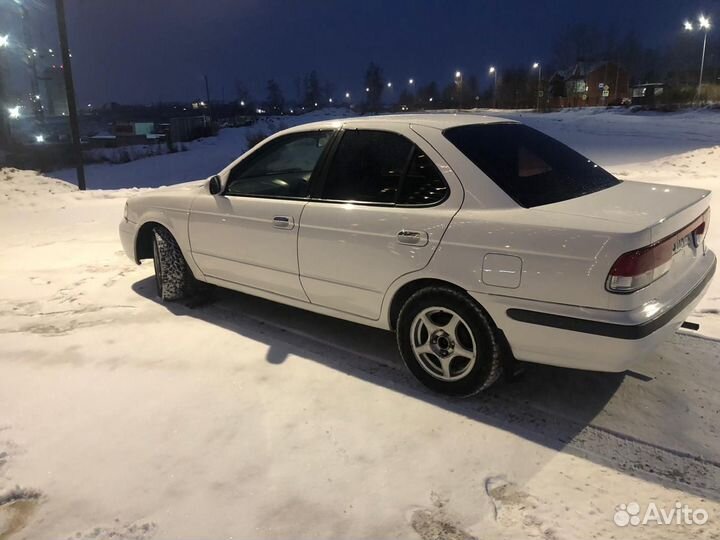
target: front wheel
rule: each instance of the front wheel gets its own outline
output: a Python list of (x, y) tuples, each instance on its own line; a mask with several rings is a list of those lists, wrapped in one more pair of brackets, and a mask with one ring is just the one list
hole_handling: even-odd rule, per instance
[(181, 300), (187, 296), (190, 283), (190, 271), (178, 244), (170, 232), (162, 227), (155, 227), (153, 237), (153, 258), (158, 296), (165, 301)]
[(411, 296), (401, 310), (396, 325), (398, 346), (405, 363), (411, 372), (425, 385), (433, 390), (447, 395), (466, 396), (475, 394), (491, 386), (501, 375), (501, 344), (494, 326), (489, 317), (474, 301), (465, 294), (452, 288), (439, 286), (420, 290)]

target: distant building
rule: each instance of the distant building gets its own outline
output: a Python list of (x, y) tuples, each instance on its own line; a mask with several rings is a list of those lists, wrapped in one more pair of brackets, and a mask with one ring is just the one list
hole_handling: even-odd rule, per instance
[(184, 142), (193, 140), (202, 137), (209, 136), (212, 134), (211, 121), (210, 116), (192, 116), (171, 118), (169, 130), (170, 138), (171, 142)]
[(69, 112), (64, 81), (64, 76), (62, 68), (55, 66), (45, 68), (39, 80), (41, 91), (42, 104), (44, 107), (44, 113), (46, 117), (61, 116), (67, 116)]
[(668, 85), (664, 83), (643, 83), (632, 87), (632, 104), (653, 107), (661, 105), (665, 102), (665, 95)]
[(133, 136), (137, 135), (144, 136), (154, 133), (155, 125), (153, 122), (126, 122), (118, 121), (113, 124), (113, 134), (117, 136)]
[(601, 61), (603, 62), (579, 62), (570, 68), (556, 72), (549, 81), (550, 104), (555, 107), (575, 107), (619, 104), (630, 98), (629, 83), (629, 74), (625, 69), (613, 62)]

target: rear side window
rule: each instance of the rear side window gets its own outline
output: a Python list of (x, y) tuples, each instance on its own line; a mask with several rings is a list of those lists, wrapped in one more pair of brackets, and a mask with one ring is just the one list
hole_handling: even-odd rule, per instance
[(527, 208), (563, 201), (599, 191), (617, 185), (620, 181), (590, 160), (558, 141), (527, 126), (519, 124), (480, 124), (451, 128), (444, 131), (445, 137), (513, 199), (520, 205)]
[(440, 173), (427, 155), (406, 138), (398, 134), (388, 132), (368, 130), (348, 130), (343, 135), (327, 174), (323, 198), (331, 200), (387, 204), (416, 205), (425, 205), (437, 203), (444, 199), (448, 189)]
[(419, 148), (415, 147), (407, 173), (402, 181), (400, 194), (396, 203), (406, 205), (425, 205), (437, 203), (446, 197), (448, 189), (439, 171), (430, 158), (423, 152)]
[(352, 130), (344, 133), (341, 141), (328, 172), (323, 198), (336, 200), (395, 204), (401, 178), (404, 173), (413, 144), (402, 136), (387, 132), (364, 130)]

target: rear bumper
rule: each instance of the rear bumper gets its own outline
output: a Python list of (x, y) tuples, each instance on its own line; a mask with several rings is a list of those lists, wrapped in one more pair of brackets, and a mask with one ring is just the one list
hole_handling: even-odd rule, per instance
[(470, 293), (486, 307), (498, 326), (503, 330), (515, 355), (519, 359), (558, 366), (601, 371), (617, 372), (626, 370), (636, 361), (650, 353), (675, 332), (700, 300), (707, 289), (716, 269), (717, 262), (714, 254), (709, 250), (703, 261), (687, 278), (693, 285), (668, 298), (658, 298), (632, 311), (610, 311), (507, 298), (500, 302), (497, 297), (488, 303), (486, 298)]

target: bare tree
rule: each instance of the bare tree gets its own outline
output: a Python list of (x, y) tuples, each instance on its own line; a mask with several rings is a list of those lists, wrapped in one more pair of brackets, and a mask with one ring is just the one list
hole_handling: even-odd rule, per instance
[(378, 112), (382, 106), (382, 95), (385, 85), (382, 69), (372, 61), (366, 70), (365, 76), (366, 98), (367, 96), (366, 105), (367, 110), (373, 112)]
[(285, 103), (283, 94), (278, 84), (273, 78), (267, 81), (267, 106), (268, 110), (275, 114), (283, 112)]
[(305, 87), (304, 105), (309, 108), (316, 106), (321, 100), (321, 90), (318, 76), (316, 71), (314, 69), (304, 77), (304, 89)]

